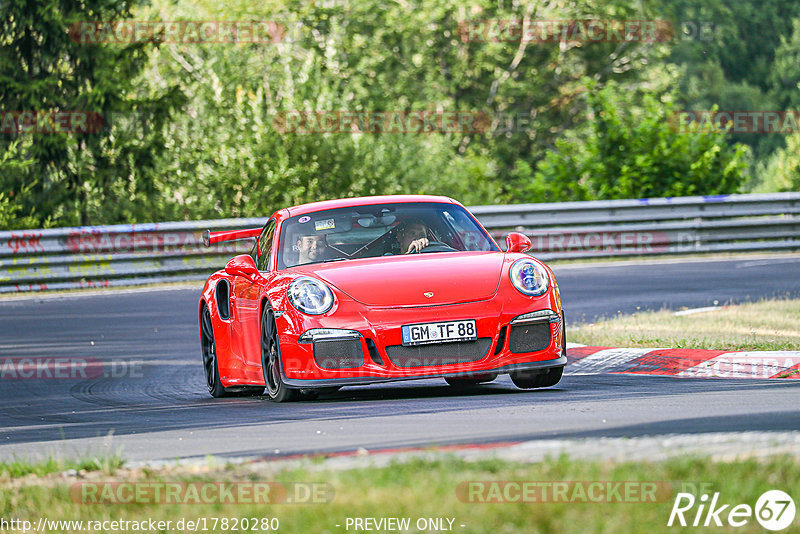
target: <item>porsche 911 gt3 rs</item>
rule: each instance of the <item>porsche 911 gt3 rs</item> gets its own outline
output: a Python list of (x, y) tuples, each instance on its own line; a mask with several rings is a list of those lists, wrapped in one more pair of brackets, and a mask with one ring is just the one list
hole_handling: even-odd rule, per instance
[(565, 329), (559, 289), (553, 271), (542, 262), (524, 253), (532, 244), (524, 234), (508, 233), (504, 252), (468, 210), (451, 198), (426, 196), (385, 196), (331, 200), (277, 210), (262, 228), (204, 234), (206, 244), (250, 238), (254, 243), (250, 253), (236, 256), (206, 281), (199, 303), (200, 338), (208, 391), (215, 397), (264, 393), (278, 403), (346, 386), (400, 380), (441, 377), (455, 387), (488, 382), (506, 373), (519, 388), (540, 388), (558, 384), (565, 364)]

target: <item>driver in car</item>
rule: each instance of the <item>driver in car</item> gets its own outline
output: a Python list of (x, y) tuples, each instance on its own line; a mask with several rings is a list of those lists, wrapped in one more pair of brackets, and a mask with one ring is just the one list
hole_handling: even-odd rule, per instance
[(408, 254), (414, 252), (418, 253), (423, 249), (429, 245), (428, 232), (427, 226), (420, 219), (413, 219), (404, 223), (398, 230), (398, 239), (400, 246), (400, 250), (402, 254)]

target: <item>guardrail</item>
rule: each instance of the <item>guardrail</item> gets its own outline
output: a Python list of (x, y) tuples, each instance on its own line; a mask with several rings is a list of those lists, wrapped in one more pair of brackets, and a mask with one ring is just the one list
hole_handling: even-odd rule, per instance
[(800, 192), (764, 194), (704, 196), (495, 206), (478, 206), (470, 209), (496, 239), (503, 236), (499, 229), (514, 229), (528, 235), (534, 244), (530, 254), (545, 260), (638, 255), (800, 249)]
[[(620, 256), (710, 252), (800, 249), (800, 192), (769, 194), (732, 195), (492, 206), (478, 206), (469, 208), (502, 246), (504, 234), (512, 230), (521, 231), (531, 238), (533, 247), (530, 253), (544, 260)], [(146, 284), (159, 282), (203, 280), (233, 255), (250, 250), (251, 242), (223, 243), (207, 248), (203, 246), (202, 233), (205, 229), (220, 230), (255, 227), (265, 224), (267, 218), (100, 226), (0, 232), (0, 293)]]

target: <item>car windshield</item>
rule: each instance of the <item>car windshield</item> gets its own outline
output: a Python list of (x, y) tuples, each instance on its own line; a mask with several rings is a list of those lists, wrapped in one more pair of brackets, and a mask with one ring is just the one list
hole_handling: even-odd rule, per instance
[(436, 203), (409, 203), (405, 204), (380, 204), (332, 209), (291, 217), (284, 222), (281, 230), (278, 269), (303, 264), (420, 253), (471, 251), (498, 251), (496, 246), (481, 226), (477, 224), (464, 208), (454, 204)]

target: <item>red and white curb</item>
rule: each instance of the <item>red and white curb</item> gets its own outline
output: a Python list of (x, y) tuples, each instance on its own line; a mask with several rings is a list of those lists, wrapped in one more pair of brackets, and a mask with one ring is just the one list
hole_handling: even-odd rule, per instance
[(752, 352), (690, 349), (589, 347), (569, 344), (567, 351), (568, 363), (564, 373), (568, 375), (620, 374), (672, 376), (686, 378), (726, 378), (749, 379), (771, 379), (775, 378), (800, 379), (800, 351), (758, 351)]

